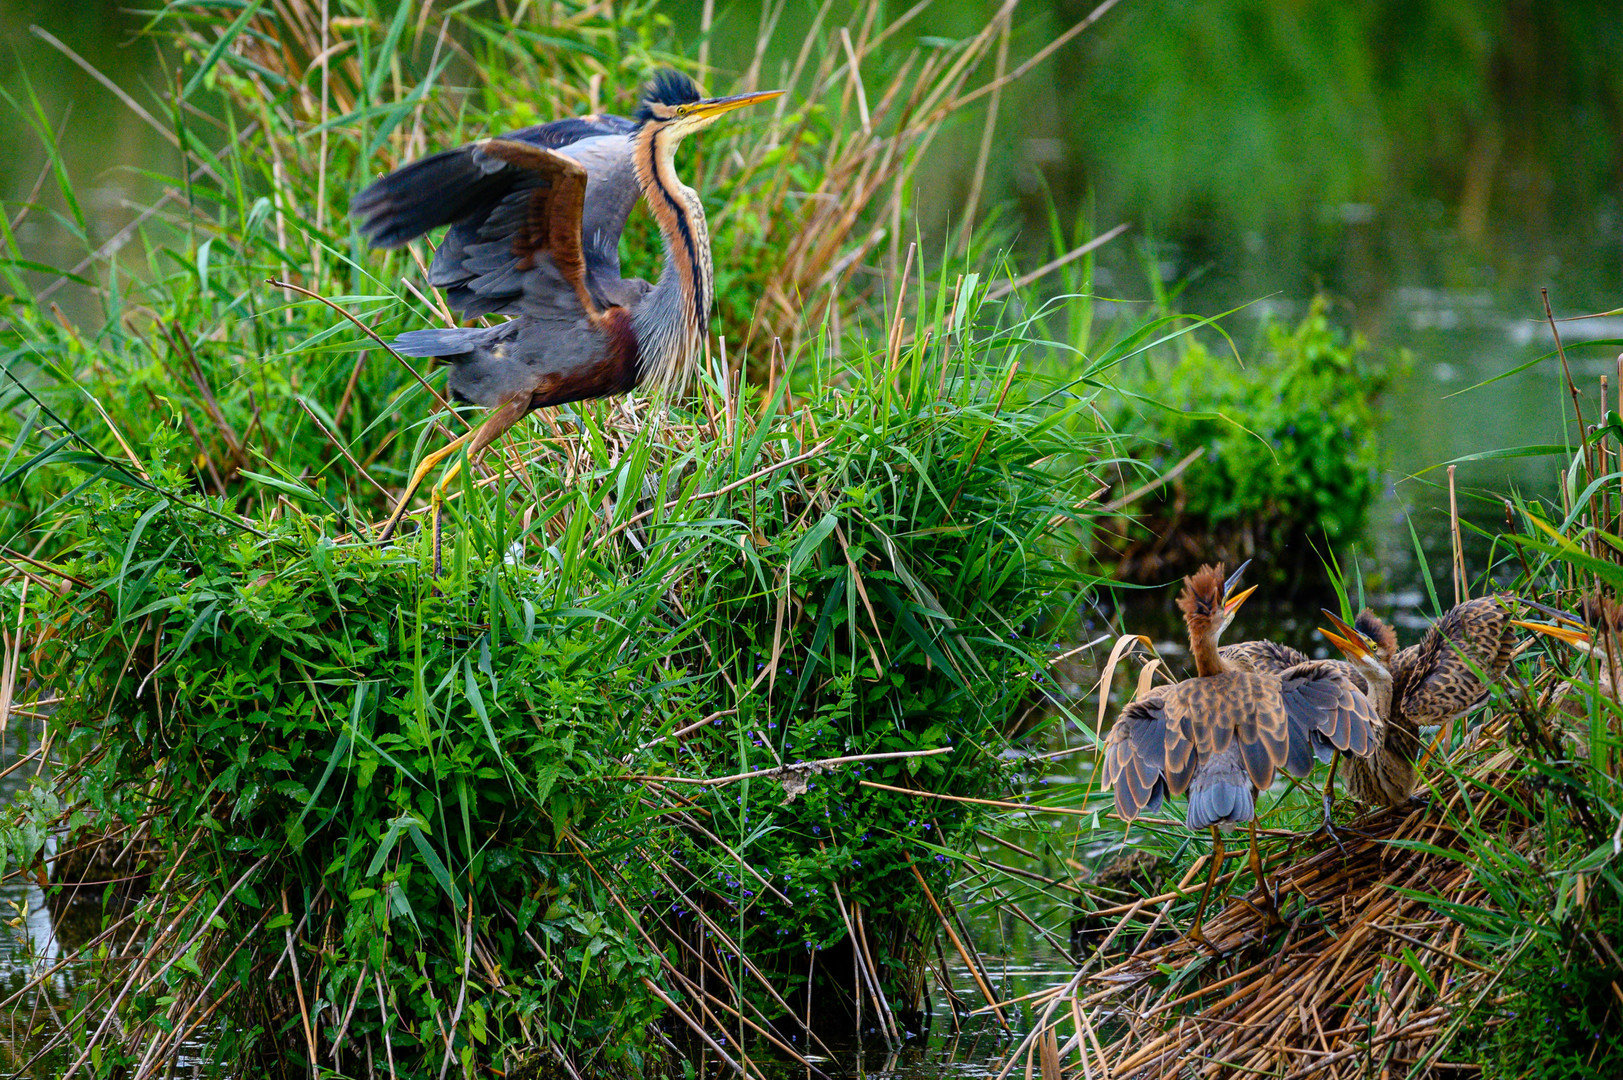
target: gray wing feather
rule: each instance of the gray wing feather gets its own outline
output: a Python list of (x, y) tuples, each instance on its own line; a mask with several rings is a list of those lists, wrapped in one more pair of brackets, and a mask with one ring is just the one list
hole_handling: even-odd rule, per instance
[(1291, 744), (1287, 756), (1287, 769), (1295, 776), (1305, 776), (1312, 768), (1305, 749), (1324, 761), (1332, 750), (1344, 750), (1361, 757), (1371, 752), (1380, 720), (1366, 694), (1360, 691), (1349, 676), (1348, 665), (1338, 661), (1311, 661), (1283, 671), (1280, 676)]

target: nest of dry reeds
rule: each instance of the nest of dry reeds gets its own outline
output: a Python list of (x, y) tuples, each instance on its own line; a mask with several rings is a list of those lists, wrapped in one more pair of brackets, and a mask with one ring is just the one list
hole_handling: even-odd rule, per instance
[[(1510, 718), (1501, 715), (1482, 726), (1433, 775), (1429, 793), (1410, 807), (1376, 811), (1339, 830), (1339, 844), (1326, 835), (1300, 837), (1269, 859), (1267, 871), (1288, 926), (1268, 934), (1254, 907), (1238, 891), (1203, 926), (1218, 955), (1183, 936), (1168, 922), (1171, 907), (1199, 889), (1209, 870), (1209, 855), (1196, 860), (1172, 889), (1100, 912), (1115, 919), (1097, 953), (1066, 983), (1029, 999), (1038, 1022), (1002, 1070), (1045, 1077), (1132, 1078), (1262, 1075), (1277, 1077), (1393, 1075), (1454, 1075), (1445, 1057), (1464, 1016), (1503, 993), (1503, 968), (1472, 959), (1466, 926), (1451, 914), (1489, 903), (1466, 850), (1466, 837), (1492, 832), (1522, 851), (1538, 841), (1540, 822), (1511, 809), (1520, 800), (1489, 795), (1517, 790), (1526, 759), (1506, 739)], [(1223, 888), (1244, 872), (1244, 848), (1228, 854), (1241, 868), (1218, 878)]]

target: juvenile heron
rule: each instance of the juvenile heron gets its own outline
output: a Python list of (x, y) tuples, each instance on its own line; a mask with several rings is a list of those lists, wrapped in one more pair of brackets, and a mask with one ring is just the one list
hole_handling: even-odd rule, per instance
[(1270, 785), (1277, 769), (1298, 777), (1308, 775), (1321, 748), (1367, 754), (1375, 716), (1368, 698), (1354, 687), (1342, 666), (1332, 661), (1307, 661), (1271, 675), (1242, 669), (1223, 661), (1218, 648), (1219, 637), (1248, 593), (1227, 594), (1221, 567), (1206, 566), (1187, 579), (1177, 602), (1184, 614), (1197, 671), (1196, 678), (1153, 689), (1125, 707), (1107, 736), (1103, 766), (1104, 781), (1113, 787), (1117, 814), (1127, 820), (1158, 809), (1166, 795), (1190, 792), (1185, 824), (1195, 830), (1211, 830), (1214, 858), (1188, 937), (1206, 944), (1200, 928), (1207, 901), (1220, 870), (1224, 846), (1221, 830), (1249, 822), (1251, 867), (1261, 893), (1265, 916), (1272, 925), (1280, 921), (1266, 882), (1256, 842), (1255, 795)]
[[(1365, 803), (1400, 806), (1413, 794), (1419, 747), (1418, 729), (1413, 720), (1394, 708), (1394, 688), (1398, 654), (1396, 634), (1392, 628), (1366, 607), (1350, 625), (1329, 609), (1320, 609), (1335, 629), (1319, 632), (1346, 656), (1354, 682), (1370, 699), (1379, 721), (1372, 729), (1372, 752), (1365, 757), (1351, 757), (1345, 786), (1354, 798)], [(1336, 838), (1331, 813), (1338, 755), (1332, 760), (1323, 795), (1324, 830)]]
[[(621, 394), (643, 385), (676, 394), (685, 386), (707, 330), (713, 299), (713, 271), (705, 215), (699, 195), (676, 177), (674, 157), (679, 141), (733, 110), (778, 97), (782, 90), (706, 99), (688, 76), (664, 69), (647, 86), (635, 119), (612, 116), (570, 118), (479, 141), (413, 162), (373, 183), (353, 199), (350, 207), (371, 247), (395, 248), (439, 226), (450, 225), (431, 263), (429, 279), (464, 320), (493, 313), (514, 316), (498, 326), (418, 330), (402, 334), (391, 346), (402, 355), (443, 358), (452, 364), (448, 387), (455, 399), (491, 410), (483, 424), (423, 459), (378, 539), (392, 535), (412, 494), (429, 470), (465, 445), (473, 459), (528, 412), (543, 407)], [(620, 277), (618, 240), (637, 198), (645, 197), (661, 232), (665, 258), (655, 284)], [(458, 469), (455, 464), (434, 488), (435, 503)]]
[[(1421, 728), (1444, 725), (1469, 713), (1487, 699), (1491, 684), (1502, 676), (1516, 648), (1515, 623), (1499, 596), (1487, 596), (1458, 603), (1429, 628), (1419, 643), (1398, 651), (1393, 628), (1365, 608), (1350, 626), (1325, 609), (1337, 632), (1320, 631), (1348, 657), (1355, 684), (1370, 695), (1380, 717), (1374, 751), (1365, 757), (1349, 757), (1345, 789), (1358, 801), (1375, 806), (1402, 807), (1414, 796), (1421, 753)], [(1333, 760), (1323, 799), (1325, 828), (1334, 834), (1330, 815), (1336, 764)]]

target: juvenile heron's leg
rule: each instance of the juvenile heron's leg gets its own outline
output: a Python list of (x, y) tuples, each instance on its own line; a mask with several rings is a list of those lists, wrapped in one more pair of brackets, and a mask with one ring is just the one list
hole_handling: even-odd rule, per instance
[(1198, 904), (1194, 922), (1187, 935), (1190, 939), (1211, 949), (1215, 952), (1219, 951), (1206, 937), (1201, 929), (1204, 911), (1217, 878), (1221, 871), (1224, 848), (1224, 840), (1218, 827), (1214, 824), (1211, 828), (1213, 844), (1212, 864)]
[(1282, 925), (1284, 921), (1280, 915), (1272, 892), (1269, 887), (1260, 856), (1257, 838), (1257, 824), (1254, 816), (1249, 824), (1249, 864), (1262, 897), (1262, 905), (1259, 911), (1267, 928)]
[(1332, 812), (1334, 797), (1334, 785), (1337, 766), (1341, 756), (1338, 752), (1331, 759), (1331, 766), (1322, 796), (1322, 823), (1319, 831), (1326, 833), (1345, 855), (1346, 850), (1333, 823)]

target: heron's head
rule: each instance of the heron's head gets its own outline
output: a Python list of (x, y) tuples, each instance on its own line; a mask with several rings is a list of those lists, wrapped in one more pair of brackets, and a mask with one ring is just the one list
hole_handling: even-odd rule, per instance
[(725, 113), (781, 96), (786, 91), (778, 90), (757, 92), (718, 98), (704, 98), (693, 78), (671, 69), (661, 69), (645, 88), (636, 119), (643, 127), (666, 131), (672, 136), (671, 143), (687, 135), (704, 129)]
[(1184, 587), (1176, 601), (1193, 638), (1210, 638), (1213, 644), (1230, 623), (1240, 607), (1256, 587), (1236, 591), (1240, 577), (1248, 564), (1249, 560), (1225, 580), (1222, 564), (1204, 566), (1196, 573), (1185, 578)]
[(1366, 677), (1373, 674), (1379, 677), (1389, 678), (1396, 651), (1396, 636), (1393, 629), (1367, 609), (1360, 612), (1353, 624), (1349, 624), (1327, 609), (1320, 609), (1335, 629), (1329, 630), (1321, 628), (1319, 632), (1339, 650), (1355, 668), (1365, 673)]

